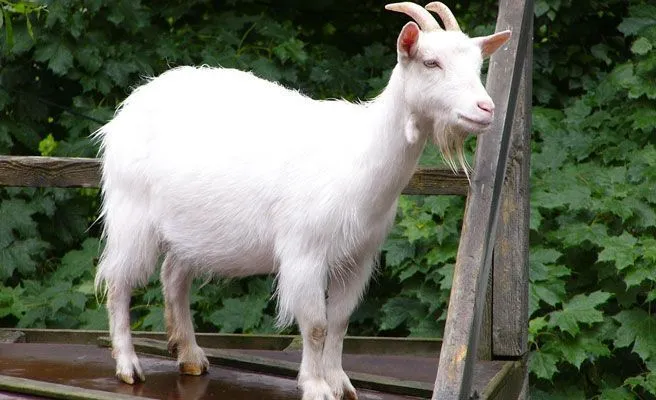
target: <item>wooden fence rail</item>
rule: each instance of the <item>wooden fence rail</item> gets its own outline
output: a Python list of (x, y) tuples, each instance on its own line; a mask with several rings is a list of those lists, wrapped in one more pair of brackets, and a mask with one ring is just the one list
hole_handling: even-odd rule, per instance
[[(98, 159), (86, 158), (73, 158), (18, 156), (0, 156), (0, 186), (45, 187), (98, 187), (100, 176), (100, 164)], [(448, 169), (420, 168), (416, 172), (403, 192), (404, 194), (419, 195), (467, 195), (469, 184), (464, 173), (455, 173)]]

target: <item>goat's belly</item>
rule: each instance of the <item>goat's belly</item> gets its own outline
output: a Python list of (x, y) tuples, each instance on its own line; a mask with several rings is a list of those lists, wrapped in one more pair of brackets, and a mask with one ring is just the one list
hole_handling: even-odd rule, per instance
[(267, 215), (259, 215), (255, 210), (244, 208), (232, 208), (232, 214), (229, 210), (231, 205), (225, 202), (217, 202), (204, 205), (191, 205), (187, 203), (184, 209), (176, 209), (175, 205), (168, 203), (169, 216), (159, 223), (160, 237), (166, 251), (171, 253), (179, 260), (202, 272), (207, 272), (221, 276), (236, 277), (271, 273), (276, 271), (272, 233), (268, 230)]
[(269, 274), (276, 271), (275, 258), (269, 244), (256, 241), (246, 235), (242, 236), (221, 232), (225, 234), (215, 234), (201, 238), (196, 237), (192, 240), (178, 235), (167, 235), (165, 240), (167, 252), (171, 253), (179, 260), (202, 273), (210, 273), (214, 275), (226, 277), (238, 277), (262, 274)]

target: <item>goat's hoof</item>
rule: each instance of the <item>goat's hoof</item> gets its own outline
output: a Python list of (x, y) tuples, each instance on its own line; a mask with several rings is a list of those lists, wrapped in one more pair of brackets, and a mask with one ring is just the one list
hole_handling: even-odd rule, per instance
[(145, 382), (145, 376), (143, 373), (139, 373), (136, 369), (131, 373), (125, 373), (117, 372), (116, 375), (117, 379), (127, 384), (133, 385), (134, 384), (138, 382)]
[(357, 394), (355, 390), (347, 390), (344, 392), (344, 396), (343, 399), (346, 400), (358, 400), (358, 398)]
[(132, 385), (139, 381), (144, 382), (145, 380), (145, 375), (141, 367), (136, 354), (120, 355), (117, 354), (116, 375), (117, 379), (125, 383)]
[(306, 379), (301, 382), (300, 386), (303, 393), (302, 400), (338, 400), (338, 398), (334, 396), (325, 380), (321, 379)]
[(179, 365), (180, 374), (197, 376), (204, 374), (208, 372), (208, 366), (202, 363), (182, 362)]
[(332, 388), (333, 394), (337, 399), (350, 400), (358, 400), (357, 392), (351, 383), (348, 377), (344, 371), (340, 369), (330, 369), (326, 371), (326, 380), (330, 387)]

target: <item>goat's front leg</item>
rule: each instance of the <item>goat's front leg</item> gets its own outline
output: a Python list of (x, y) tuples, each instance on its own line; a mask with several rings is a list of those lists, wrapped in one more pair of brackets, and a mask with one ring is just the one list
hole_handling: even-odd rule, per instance
[(336, 398), (340, 399), (357, 400), (357, 394), (348, 377), (342, 367), (342, 360), (343, 342), (347, 329), (350, 316), (357, 305), (371, 275), (373, 263), (369, 262), (364, 265), (358, 265), (348, 271), (335, 271), (330, 278), (328, 288), (327, 315), (328, 323), (327, 335), (323, 353), (323, 359), (325, 378)]
[(188, 375), (200, 375), (208, 371), (209, 362), (204, 352), (197, 344), (195, 337), (193, 325), (189, 307), (189, 292), (193, 277), (188, 267), (177, 262), (168, 254), (162, 264), (161, 273), (161, 280), (163, 288), (165, 303), (165, 316), (168, 339), (168, 346), (170, 353), (177, 356), (180, 373)]
[(299, 371), (298, 382), (303, 394), (302, 400), (336, 400), (331, 390), (324, 378), (324, 370), (322, 358), (327, 327), (325, 294), (326, 286), (326, 269), (323, 263), (306, 258), (302, 261), (294, 256), (294, 261), (281, 264), (278, 279), (278, 293), (279, 311), (281, 320), (286, 322), (289, 314), (293, 314), (297, 321), (303, 342), (302, 359)]

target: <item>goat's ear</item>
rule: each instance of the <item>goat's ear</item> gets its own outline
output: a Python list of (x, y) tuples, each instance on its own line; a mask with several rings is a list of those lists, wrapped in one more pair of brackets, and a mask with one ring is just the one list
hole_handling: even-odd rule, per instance
[(496, 51), (503, 45), (508, 41), (511, 35), (511, 31), (506, 30), (487, 36), (474, 38), (473, 40), (480, 46), (482, 53), (484, 57), (488, 57)]
[(417, 24), (413, 22), (408, 22), (402, 29), (397, 41), (397, 48), (400, 60), (413, 58), (417, 51), (417, 45), (419, 37), (420, 30)]

